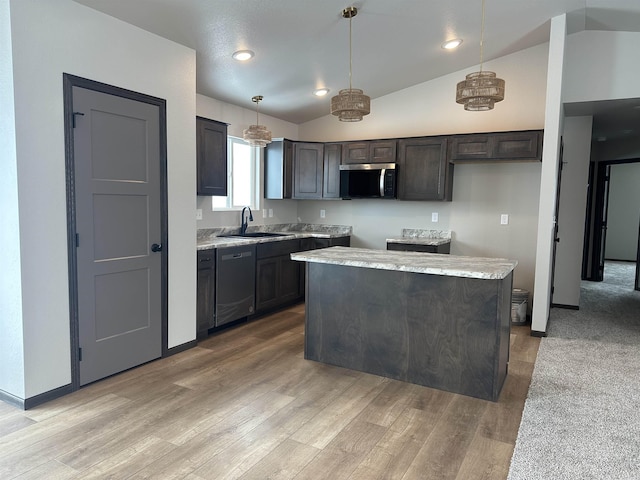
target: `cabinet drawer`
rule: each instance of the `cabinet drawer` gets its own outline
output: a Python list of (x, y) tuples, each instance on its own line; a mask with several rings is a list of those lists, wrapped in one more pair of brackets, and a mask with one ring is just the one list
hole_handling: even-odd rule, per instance
[(300, 239), (292, 239), (290, 240), (286, 240), (261, 243), (257, 245), (257, 252), (256, 254), (258, 259), (271, 257), (289, 254), (300, 250)]
[(209, 250), (201, 250), (197, 251), (197, 270), (207, 269), (211, 268), (215, 266), (215, 258), (216, 252), (214, 248)]

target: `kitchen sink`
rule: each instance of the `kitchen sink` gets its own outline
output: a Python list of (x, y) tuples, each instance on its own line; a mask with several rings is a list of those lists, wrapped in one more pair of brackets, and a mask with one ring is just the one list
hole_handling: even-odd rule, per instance
[(240, 238), (251, 238), (268, 237), (272, 237), (287, 236), (287, 234), (278, 233), (270, 232), (246, 232), (243, 234), (238, 234), (220, 235), (220, 237), (227, 238), (231, 237)]

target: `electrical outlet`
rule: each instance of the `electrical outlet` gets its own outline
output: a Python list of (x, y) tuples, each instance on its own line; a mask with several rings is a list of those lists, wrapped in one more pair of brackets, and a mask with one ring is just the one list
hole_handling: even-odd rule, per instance
[(431, 222), (436, 223), (438, 222), (439, 216), (438, 212), (432, 212)]
[(262, 209), (262, 214), (263, 218), (267, 218), (267, 211), (266, 209)]
[(202, 209), (196, 209), (196, 220), (202, 220), (203, 216), (203, 214)]
[(508, 225), (509, 223), (509, 215), (507, 214), (501, 214), (500, 220), (500, 224), (503, 225)]
[(320, 218), (325, 218), (326, 216), (326, 211), (325, 209), (321, 209), (320, 212)]
[(268, 215), (270, 218), (274, 216), (273, 208), (272, 210), (271, 207), (268, 211)]

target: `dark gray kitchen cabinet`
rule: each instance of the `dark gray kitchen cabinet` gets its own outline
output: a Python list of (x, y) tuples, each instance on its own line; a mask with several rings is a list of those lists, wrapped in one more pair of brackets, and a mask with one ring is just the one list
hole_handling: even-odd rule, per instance
[(453, 163), (500, 162), (541, 161), (543, 130), (529, 130), (527, 131), (500, 132), (476, 134), (453, 135), (450, 139), (449, 161)]
[(340, 172), (339, 168), (341, 163), (342, 147), (341, 143), (328, 143), (324, 145), (323, 183), (322, 196), (324, 198), (340, 198)]
[(320, 143), (312, 143), (294, 142), (293, 169), (293, 198), (300, 199), (322, 199), (323, 193), (324, 144)]
[(300, 299), (303, 295), (300, 282), (301, 270), (301, 263), (290, 260), (290, 254), (300, 250), (300, 239), (261, 243), (257, 245), (256, 254), (257, 258), (256, 265), (256, 312), (260, 313)]
[(447, 137), (419, 137), (417, 138), (400, 139), (398, 143), (398, 200), (451, 200), (452, 190), (453, 166), (447, 162)]
[(202, 250), (197, 252), (197, 338), (202, 338), (206, 337), (210, 328), (214, 327), (215, 299), (215, 250)]
[(293, 166), (294, 144), (291, 140), (285, 139), (274, 139), (271, 143), (266, 146), (264, 154), (264, 198), (269, 199), (288, 199), (292, 198), (293, 192)]
[(372, 141), (350, 142), (344, 143), (342, 147), (342, 164), (348, 164), (377, 163), (396, 163), (397, 140), (374, 140)]
[(422, 252), (431, 253), (450, 254), (450, 243), (439, 245), (430, 245), (407, 243), (387, 242), (387, 250), (396, 251), (405, 251)]
[(227, 130), (228, 124), (200, 117), (196, 117), (197, 137), (197, 195), (218, 196), (227, 196)]

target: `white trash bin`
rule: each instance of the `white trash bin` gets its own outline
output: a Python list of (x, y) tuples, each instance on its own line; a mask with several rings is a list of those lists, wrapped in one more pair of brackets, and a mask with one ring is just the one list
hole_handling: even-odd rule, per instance
[(529, 293), (527, 290), (517, 288), (513, 288), (512, 292), (511, 315), (512, 325), (520, 326), (527, 324), (527, 309)]

